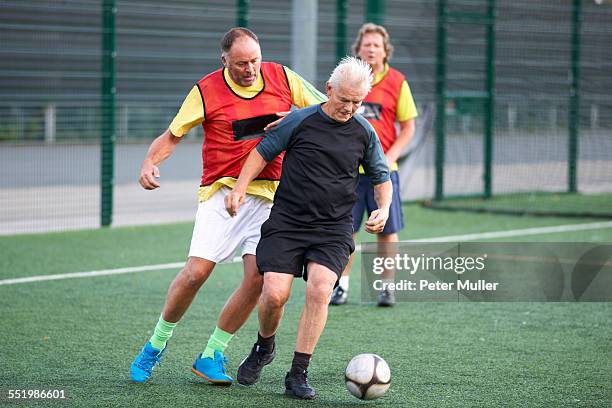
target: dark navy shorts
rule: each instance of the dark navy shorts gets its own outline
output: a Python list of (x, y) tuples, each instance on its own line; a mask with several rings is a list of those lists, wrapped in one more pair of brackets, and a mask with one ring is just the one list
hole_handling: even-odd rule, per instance
[[(353, 224), (353, 228), (354, 232), (359, 231), (364, 216), (364, 212), (367, 211), (368, 217), (372, 212), (378, 208), (374, 198), (374, 193), (372, 184), (367, 176), (361, 174), (359, 180), (357, 191), (357, 200), (352, 210)], [(389, 219), (380, 235), (386, 235), (396, 233), (404, 228), (403, 214), (400, 195), (398, 171), (393, 171), (390, 175), (393, 187), (393, 195), (389, 213)]]

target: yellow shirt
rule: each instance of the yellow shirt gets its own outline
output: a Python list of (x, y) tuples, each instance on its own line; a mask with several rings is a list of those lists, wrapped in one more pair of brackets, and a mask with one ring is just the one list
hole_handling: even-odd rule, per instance
[[(418, 114), (410, 88), (406, 80), (404, 80), (401, 86), (400, 93), (398, 97), (396, 112), (396, 117), (399, 122), (406, 121), (417, 117)], [(373, 85), (378, 84), (385, 77), (389, 70), (389, 65), (385, 62), (384, 71), (375, 74)]]
[[(418, 114), (409, 86), (406, 80), (404, 80), (401, 86), (400, 93), (398, 97), (396, 112), (396, 117), (397, 121), (402, 122), (416, 118)], [(389, 70), (389, 65), (385, 63), (383, 71), (375, 74), (373, 85), (378, 84), (385, 77)], [(390, 171), (398, 171), (398, 166), (396, 161), (391, 166)], [(365, 173), (361, 165), (359, 169), (360, 174), (365, 174)]]
[[(203, 104), (197, 84), (191, 90), (183, 102), (179, 111), (168, 128), (174, 136), (181, 137), (194, 127), (200, 125), (205, 121)], [(299, 108), (321, 103), (326, 101), (327, 97), (305, 80), (287, 67), (283, 67), (287, 76), (292, 98), (292, 103)], [(253, 180), (247, 188), (247, 194), (256, 195), (272, 201), (279, 181), (263, 180)], [(226, 81), (235, 93), (244, 98), (251, 98), (257, 95), (264, 87), (264, 82), (260, 74), (255, 83), (248, 87), (243, 87), (235, 83), (229, 75), (225, 68), (223, 72)], [(236, 178), (230, 177), (222, 177), (210, 185), (200, 187), (198, 194), (200, 202), (208, 199), (223, 186), (233, 188), (236, 182)]]

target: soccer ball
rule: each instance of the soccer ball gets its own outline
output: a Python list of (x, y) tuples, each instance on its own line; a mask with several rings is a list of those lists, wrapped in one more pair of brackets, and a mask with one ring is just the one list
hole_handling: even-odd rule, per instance
[(346, 368), (345, 375), (346, 386), (350, 393), (356, 397), (363, 400), (370, 400), (378, 398), (385, 394), (390, 385), (391, 375), (389, 366), (381, 357), (375, 354), (361, 354), (354, 357), (348, 364)]

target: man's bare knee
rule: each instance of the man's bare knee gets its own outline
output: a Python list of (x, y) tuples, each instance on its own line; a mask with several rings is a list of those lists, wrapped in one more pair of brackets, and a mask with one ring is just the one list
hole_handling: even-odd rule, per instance
[(195, 261), (190, 259), (187, 263), (184, 268), (181, 272), (182, 281), (184, 285), (188, 288), (196, 290), (200, 288), (205, 281), (206, 281), (210, 274), (214, 265), (208, 261), (200, 260), (202, 261)]
[(264, 280), (262, 275), (257, 272), (246, 272), (243, 279), (243, 285), (247, 286), (250, 288), (256, 289), (261, 292), (263, 286)]
[(243, 279), (241, 285), (242, 286), (241, 290), (246, 291), (252, 292), (260, 294), (262, 289), (264, 280), (263, 275), (259, 273), (259, 269), (257, 267), (255, 257), (256, 256), (248, 254), (243, 257), (243, 262), (244, 272)]
[(288, 295), (280, 292), (271, 288), (265, 288), (265, 286), (262, 294), (261, 299), (266, 309), (279, 309), (283, 307), (286, 303), (288, 299)]
[(333, 289), (333, 284), (325, 280), (320, 280), (316, 281), (309, 281), (307, 285), (306, 292), (306, 301), (313, 303), (322, 303), (327, 304), (332, 293)]

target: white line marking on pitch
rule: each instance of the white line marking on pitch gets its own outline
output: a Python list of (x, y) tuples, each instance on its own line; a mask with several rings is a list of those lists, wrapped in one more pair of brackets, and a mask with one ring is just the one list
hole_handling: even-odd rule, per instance
[(482, 239), (507, 238), (510, 237), (556, 233), (571, 232), (585, 230), (612, 228), (612, 222), (595, 222), (597, 223), (578, 224), (574, 224), (546, 227), (539, 227), (502, 231), (450, 236), (424, 239), (414, 240), (410, 242), (438, 242), (461, 241), (472, 241)]
[[(547, 227), (540, 227), (502, 231), (449, 236), (412, 240), (409, 242), (451, 242), (472, 241), (482, 239), (490, 239), (556, 233), (598, 229), (612, 228), (612, 222), (595, 222), (597, 223), (575, 224)], [(121, 274), (170, 269), (177, 269), (184, 266), (184, 262), (169, 263), (103, 270), (47, 275), (43, 275), (0, 280), (0, 286), (36, 282), (100, 276), (116, 275)], [(241, 262), (241, 257), (235, 257), (231, 262), (236, 263)], [(356, 251), (360, 251), (361, 247), (357, 244)]]
[(0, 285), (7, 285), (45, 281), (87, 277), (98, 276), (102, 276), (122, 274), (148, 271), (170, 269), (179, 268), (183, 266), (185, 262), (179, 262), (173, 263), (122, 268), (104, 270), (81, 272), (69, 273), (50, 275), (42, 275), (19, 278), (0, 280)]

